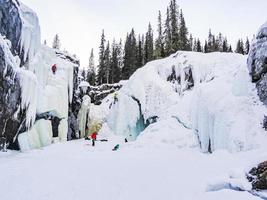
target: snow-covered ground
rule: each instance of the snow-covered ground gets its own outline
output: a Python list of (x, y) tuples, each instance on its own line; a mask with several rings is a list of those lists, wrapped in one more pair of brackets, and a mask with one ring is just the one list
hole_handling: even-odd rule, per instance
[[(135, 143), (129, 143), (125, 144), (122, 139), (111, 136), (108, 142), (97, 142), (95, 147), (92, 147), (90, 141), (80, 140), (69, 142), (55, 144), (41, 149), (35, 150), (25, 153), (16, 153), (0, 154), (0, 180), (1, 184), (0, 191), (1, 200), (57, 200), (61, 199), (68, 200), (84, 200), (88, 199), (101, 200), (134, 200), (138, 199), (143, 200), (160, 200), (164, 199), (173, 200), (192, 200), (196, 199), (207, 200), (255, 200), (260, 198), (254, 196), (248, 192), (242, 192), (229, 189), (223, 189), (222, 185), (227, 185), (227, 181), (232, 182), (238, 185), (246, 185), (243, 179), (242, 169), (250, 162), (257, 161), (267, 155), (267, 153), (254, 157), (260, 152), (254, 151), (243, 153), (231, 154), (226, 151), (219, 151), (212, 154), (203, 154), (197, 149), (186, 148), (181, 149), (164, 146), (152, 147)], [(117, 144), (121, 144), (120, 149), (115, 152), (111, 150)], [(240, 172), (240, 175), (234, 171)]]

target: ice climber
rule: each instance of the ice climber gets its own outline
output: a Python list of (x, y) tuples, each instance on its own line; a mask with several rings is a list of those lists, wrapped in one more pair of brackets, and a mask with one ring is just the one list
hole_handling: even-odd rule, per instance
[(92, 142), (92, 146), (95, 146), (95, 142), (97, 138), (97, 133), (95, 132), (94, 131), (91, 135)]
[(52, 65), (52, 69), (51, 67), (53, 74), (55, 74), (57, 69), (57, 65), (56, 64)]
[(114, 103), (113, 101), (114, 105), (117, 101), (118, 103), (118, 94), (119, 93), (115, 92), (113, 98), (114, 96)]

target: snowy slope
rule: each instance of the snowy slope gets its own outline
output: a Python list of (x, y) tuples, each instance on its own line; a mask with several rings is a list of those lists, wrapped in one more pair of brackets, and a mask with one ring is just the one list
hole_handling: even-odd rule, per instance
[[(266, 134), (262, 128), (262, 121), (266, 113), (266, 109), (259, 100), (255, 90), (255, 86), (251, 83), (246, 64), (246, 57), (238, 54), (222, 53), (212, 53), (208, 54), (189, 52), (179, 52), (168, 58), (151, 62), (137, 71), (120, 91), (118, 96), (119, 102), (113, 105), (106, 118), (108, 124), (115, 134), (124, 136), (129, 139), (135, 139), (143, 129), (151, 120), (156, 119), (160, 125), (151, 125), (142, 133), (137, 142), (142, 142), (142, 138), (152, 137), (151, 144), (156, 140), (164, 141), (162, 143), (170, 143), (180, 146), (200, 146), (203, 152), (209, 152), (220, 149), (226, 149), (232, 152), (251, 150), (258, 147), (267, 142)], [(108, 104), (112, 101), (112, 97), (108, 97), (111, 99)], [(108, 108), (104, 104), (103, 107)]]
[[(231, 171), (247, 165), (248, 160), (253, 161), (259, 159), (258, 152), (231, 154), (224, 151), (211, 154), (203, 154), (198, 151), (181, 149), (179, 150), (174, 150), (169, 146), (165, 148), (150, 148), (146, 145), (136, 145), (136, 143), (130, 143), (122, 145), (119, 151), (115, 152), (111, 151), (114, 145), (120, 142), (116, 139), (105, 143), (97, 142), (95, 148), (91, 146), (91, 143), (83, 140), (55, 144), (40, 150), (36, 150), (26, 153), (16, 153), (4, 157), (0, 152), (0, 164), (1, 186), (0, 188), (1, 200), (57, 200), (61, 199), (68, 200), (86, 200), (90, 199), (97, 200), (161, 200), (165, 199), (170, 200), (196, 200), (219, 200), (260, 200), (260, 198), (254, 196), (248, 192), (244, 192), (227, 189), (227, 182), (224, 183), (226, 189), (218, 186), (224, 180), (231, 180), (236, 182), (240, 179)], [(230, 179), (228, 173), (232, 174)]]

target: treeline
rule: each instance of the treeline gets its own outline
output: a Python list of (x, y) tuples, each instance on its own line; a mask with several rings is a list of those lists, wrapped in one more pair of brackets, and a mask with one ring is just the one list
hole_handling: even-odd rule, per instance
[[(136, 70), (144, 65), (148, 62), (157, 59), (164, 58), (180, 50), (183, 51), (191, 51), (207, 53), (214, 52), (231, 52), (235, 51), (236, 53), (247, 54), (249, 51), (250, 45), (247, 37), (245, 44), (241, 38), (238, 41), (235, 49), (229, 44), (227, 38), (220, 33), (217, 35), (212, 34), (211, 30), (209, 30), (208, 38), (206, 39), (204, 44), (202, 44), (199, 38), (194, 37), (189, 33), (183, 13), (182, 9), (179, 9), (176, 0), (171, 0), (166, 11), (166, 17), (163, 23), (161, 11), (159, 11), (156, 37), (154, 37), (153, 30), (151, 24), (149, 23), (147, 31), (145, 34), (136, 34), (134, 28), (128, 33), (124, 45), (121, 40), (118, 42), (114, 40), (111, 45), (109, 41), (106, 41), (104, 29), (101, 36), (101, 43), (99, 49), (99, 65), (97, 66), (97, 70), (92, 62), (89, 63), (89, 69), (84, 77), (86, 78), (91, 85), (100, 85), (106, 83), (116, 83), (122, 80), (128, 79)], [(94, 56), (92, 52), (89, 60), (93, 60)]]

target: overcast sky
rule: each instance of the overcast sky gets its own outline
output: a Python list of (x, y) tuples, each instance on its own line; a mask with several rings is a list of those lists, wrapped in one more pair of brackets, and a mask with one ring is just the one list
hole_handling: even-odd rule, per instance
[[(20, 0), (38, 13), (40, 23), (42, 36), (42, 40), (46, 39), (50, 47), (54, 36), (57, 32), (60, 37), (63, 48), (76, 55), (80, 58), (82, 66), (87, 66), (91, 48), (95, 49), (97, 55), (100, 42), (101, 29), (105, 29), (107, 39), (111, 40), (120, 38), (125, 39), (126, 34), (133, 26), (137, 33), (146, 33), (148, 22), (152, 23), (155, 35), (157, 28), (156, 26), (157, 22), (158, 10), (161, 10), (163, 14), (163, 19), (165, 19), (166, 8), (170, 0)], [(207, 36), (210, 27), (213, 33), (221, 32), (226, 35), (231, 43), (235, 43), (238, 38), (252, 37), (260, 26), (267, 20), (267, 15), (266, 11), (267, 5), (267, 0), (179, 0), (177, 1), (183, 10), (189, 31), (196, 37), (204, 41)], [(98, 55), (95, 56), (97, 61)]]

